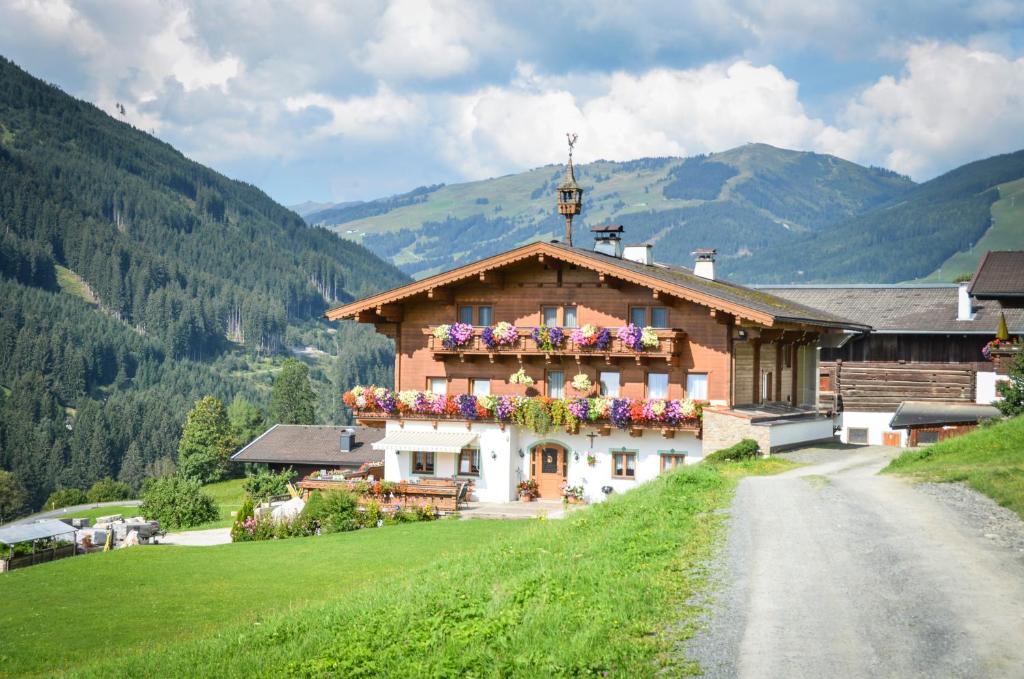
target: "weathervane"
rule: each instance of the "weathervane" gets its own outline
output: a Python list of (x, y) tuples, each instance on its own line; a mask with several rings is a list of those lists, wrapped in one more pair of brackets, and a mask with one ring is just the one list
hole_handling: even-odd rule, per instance
[(572, 160), (573, 150), (579, 136), (575, 133), (571, 133), (567, 132), (566, 135), (568, 141), (569, 153), (569, 163), (571, 164)]

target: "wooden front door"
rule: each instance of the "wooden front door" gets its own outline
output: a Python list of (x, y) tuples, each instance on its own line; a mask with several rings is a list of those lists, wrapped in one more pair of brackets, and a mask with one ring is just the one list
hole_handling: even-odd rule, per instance
[(532, 449), (531, 458), (531, 477), (537, 482), (539, 497), (555, 499), (560, 498), (562, 491), (561, 486), (566, 476), (567, 452), (563, 447), (556, 444), (546, 444), (536, 446)]

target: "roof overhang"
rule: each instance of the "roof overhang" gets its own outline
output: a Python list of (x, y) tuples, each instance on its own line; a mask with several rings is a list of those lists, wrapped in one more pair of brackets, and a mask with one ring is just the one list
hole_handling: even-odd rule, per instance
[(907, 429), (915, 427), (946, 426), (976, 424), (981, 420), (1000, 417), (1001, 413), (996, 407), (989, 405), (969, 403), (940, 403), (905, 401), (900, 404), (889, 423), (890, 429)]
[(533, 258), (550, 258), (645, 287), (657, 292), (683, 299), (755, 323), (770, 327), (778, 323), (791, 323), (817, 327), (848, 328), (870, 332), (870, 326), (851, 323), (842, 323), (789, 317), (773, 314), (679, 285), (620, 266), (611, 261), (589, 257), (584, 253), (553, 246), (544, 242), (535, 242), (470, 264), (380, 293), (327, 311), (323, 316), (328, 320), (357, 319), (360, 313), (374, 311), (388, 305), (450, 285), (478, 277), (484, 272)]
[(458, 453), (468, 447), (473, 447), (477, 440), (477, 435), (472, 432), (449, 432), (401, 430), (389, 433), (382, 439), (373, 444), (374, 450), (389, 451), (404, 451)]

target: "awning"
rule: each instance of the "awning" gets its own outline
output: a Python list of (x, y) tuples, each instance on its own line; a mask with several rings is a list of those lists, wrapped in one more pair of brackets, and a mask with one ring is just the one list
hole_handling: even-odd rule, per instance
[(45, 519), (30, 523), (15, 524), (0, 528), (0, 543), (10, 545), (41, 539), (50, 538), (77, 532), (75, 528), (61, 521), (54, 519)]
[(1000, 411), (995, 406), (969, 403), (942, 403), (905, 401), (900, 404), (889, 425), (893, 429), (904, 429), (912, 427), (974, 424), (984, 419), (1001, 417)]
[(403, 431), (390, 432), (382, 439), (373, 444), (374, 450), (390, 451), (394, 450), (424, 452), (444, 452), (457, 453), (467, 447), (471, 447), (477, 442), (477, 435), (471, 432)]

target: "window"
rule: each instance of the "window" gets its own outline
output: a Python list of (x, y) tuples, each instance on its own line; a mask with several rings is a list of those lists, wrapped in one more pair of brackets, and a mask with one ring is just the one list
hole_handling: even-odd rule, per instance
[(567, 306), (563, 308), (563, 326), (569, 328), (577, 328), (577, 308), (574, 306)]
[(630, 309), (630, 323), (637, 326), (642, 327), (647, 325), (647, 311), (646, 307), (634, 307)]
[(617, 372), (600, 372), (599, 376), (600, 392), (602, 396), (618, 398), (620, 391), (620, 374)]
[(493, 310), (491, 306), (480, 306), (478, 309), (478, 325), (483, 326), (489, 326), (493, 324)]
[(848, 428), (847, 435), (849, 444), (859, 444), (864, 445), (868, 444), (868, 428)]
[(413, 452), (413, 473), (419, 473), (432, 474), (434, 471), (434, 452)]
[(447, 393), (447, 379), (442, 377), (431, 377), (427, 379), (428, 385), (428, 389), (432, 394), (439, 395), (443, 395)]
[(773, 375), (772, 371), (764, 371), (762, 374), (761, 399), (762, 402), (771, 401), (773, 400)]
[(564, 398), (564, 373), (561, 371), (547, 371), (547, 396), (551, 398)]
[(473, 324), (473, 306), (460, 306), (458, 313), (458, 321), (461, 323), (471, 325)]
[(939, 430), (931, 429), (933, 430), (917, 430), (915, 440), (917, 444), (931, 444), (939, 442)]
[(558, 326), (558, 307), (554, 306), (546, 306), (542, 308), (542, 324), (549, 327)]
[(480, 451), (475, 449), (463, 449), (459, 454), (458, 474), (463, 475), (479, 475), (480, 471)]
[(664, 399), (668, 397), (668, 373), (648, 373), (647, 378), (647, 398), (656, 399)]
[(687, 375), (687, 387), (686, 385), (687, 398), (694, 400), (704, 401), (708, 400), (708, 374), (693, 373)]
[(686, 454), (682, 453), (668, 452), (670, 453), (661, 453), (661, 470), (664, 471), (685, 465)]
[(490, 380), (486, 379), (472, 379), (471, 384), (472, 394), (478, 397), (490, 395)]
[(613, 467), (612, 474), (613, 478), (620, 478), (635, 479), (636, 452), (612, 452)]
[(653, 307), (651, 310), (651, 321), (650, 325), (655, 328), (665, 328), (669, 327), (668, 320), (668, 309), (665, 307)]

